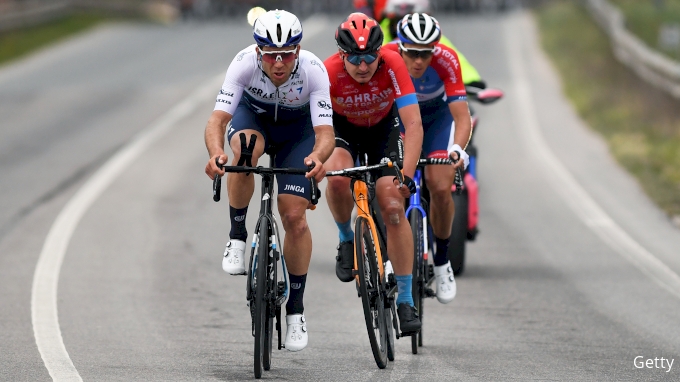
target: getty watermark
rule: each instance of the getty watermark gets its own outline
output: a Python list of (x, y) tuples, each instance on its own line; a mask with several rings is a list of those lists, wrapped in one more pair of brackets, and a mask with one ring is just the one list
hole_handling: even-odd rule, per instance
[(666, 371), (666, 372), (670, 372), (673, 365), (674, 359), (660, 358), (657, 357), (653, 358), (646, 358), (643, 356), (636, 356), (634, 359), (634, 367), (640, 369), (644, 368), (655, 369), (662, 369)]

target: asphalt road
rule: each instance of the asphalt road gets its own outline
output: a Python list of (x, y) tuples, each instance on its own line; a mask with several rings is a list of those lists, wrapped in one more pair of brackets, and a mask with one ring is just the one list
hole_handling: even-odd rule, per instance
[[(249, 25), (240, 20), (223, 23), (162, 26), (123, 24), (105, 26), (0, 69), (0, 345), (0, 381), (31, 381), (51, 379), (45, 364), (55, 365), (61, 376), (103, 381), (252, 380), (252, 340), (243, 277), (227, 276), (221, 269), (221, 256), (228, 232), (227, 200), (217, 204), (211, 200), (211, 182), (202, 172), (207, 159), (202, 134), (225, 70), (235, 53), (251, 41)], [(540, 51), (531, 18), (525, 13), (463, 18), (440, 17), (446, 33), (476, 66), (490, 85), (505, 90), (506, 98), (491, 107), (475, 107), (479, 113), (480, 236), (469, 247), (466, 273), (458, 279), (458, 297), (449, 305), (426, 302), (425, 345), (418, 355), (411, 355), (409, 339), (397, 341), (397, 360), (379, 371), (371, 356), (359, 300), (352, 285), (339, 283), (334, 274), (336, 228), (325, 205), (308, 214), (315, 245), (305, 296), (310, 343), (302, 353), (275, 352), (272, 368), (263, 378), (274, 380), (653, 380), (678, 380), (680, 371), (680, 231), (648, 200), (634, 180), (615, 164), (601, 139), (587, 129), (561, 94), (556, 74)], [(38, 262), (59, 252), (44, 244), (66, 239), (62, 262), (48, 268), (59, 277), (56, 304), (60, 336), (47, 336), (39, 351), (34, 333), (51, 333), (41, 314), (50, 304), (36, 304), (51, 294), (33, 290)], [(305, 22), (304, 47), (324, 59), (334, 51), (333, 33), (340, 17), (318, 18)], [(116, 153), (132, 146), (139, 148), (115, 171), (101, 168)], [(678, 360), (670, 367), (636, 368), (637, 361), (658, 358)], [(57, 217), (75, 206), (82, 207), (69, 232)], [(252, 228), (258, 208), (256, 197), (247, 220)], [(143, 141), (136, 134), (151, 129), (159, 133)], [(94, 174), (103, 179), (95, 191), (90, 188)], [(56, 350), (54, 339), (63, 339), (63, 354)], [(68, 354), (72, 367), (58, 355)]]

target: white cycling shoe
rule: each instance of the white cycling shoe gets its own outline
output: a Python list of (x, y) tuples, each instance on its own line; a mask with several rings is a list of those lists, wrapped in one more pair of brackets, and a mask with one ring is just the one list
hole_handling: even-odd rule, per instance
[(232, 275), (245, 275), (245, 270), (244, 254), (245, 252), (245, 241), (237, 240), (232, 239), (227, 244), (223, 257), (222, 266), (224, 271)]
[(434, 272), (436, 279), (436, 296), (438, 301), (443, 304), (451, 302), (456, 297), (456, 284), (454, 279), (454, 275), (449, 261), (446, 264), (434, 267)]
[(286, 316), (287, 331), (285, 341), (285, 347), (287, 350), (295, 352), (303, 350), (308, 345), (308, 336), (304, 314), (294, 314)]

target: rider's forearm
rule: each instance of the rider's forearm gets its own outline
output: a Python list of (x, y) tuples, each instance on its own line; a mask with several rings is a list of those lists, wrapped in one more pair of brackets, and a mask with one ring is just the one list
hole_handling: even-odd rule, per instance
[(223, 116), (216, 115), (214, 112), (209, 119), (205, 129), (205, 141), (206, 147), (211, 158), (216, 155), (224, 154), (224, 150), (226, 126), (230, 118), (228, 119)]
[(405, 125), (404, 150), (404, 157), (403, 170), (404, 174), (412, 178), (414, 177), (415, 172), (421, 151), (423, 138), (423, 128), (420, 120), (416, 120)]
[(461, 148), (465, 149), (470, 139), (472, 131), (471, 124), (471, 119), (467, 103), (465, 102), (453, 102), (449, 104), (450, 111), (454, 120), (455, 125), (454, 144), (458, 144)]
[(322, 125), (314, 127), (315, 135), (315, 144), (313, 149), (312, 154), (316, 155), (324, 164), (332, 154), (335, 147), (335, 139), (334, 130), (332, 126), (328, 125)]

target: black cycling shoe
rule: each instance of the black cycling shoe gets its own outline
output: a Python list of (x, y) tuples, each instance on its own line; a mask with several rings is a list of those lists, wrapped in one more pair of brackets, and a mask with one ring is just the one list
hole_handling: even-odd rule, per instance
[(340, 281), (345, 282), (351, 282), (354, 278), (352, 272), (354, 264), (354, 246), (352, 241), (345, 241), (347, 242), (342, 242), (337, 246), (338, 251), (338, 255), (336, 257), (336, 275)]
[(422, 325), (420, 321), (417, 313), (416, 308), (407, 303), (402, 303), (398, 305), (397, 312), (399, 319), (399, 325), (403, 336), (411, 335), (416, 333), (420, 330)]

